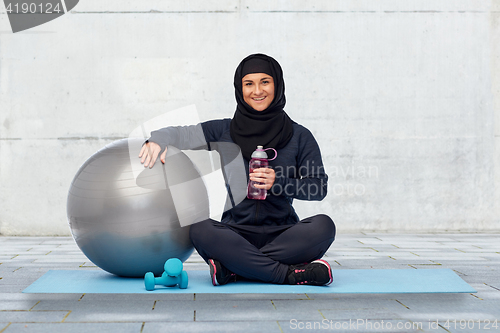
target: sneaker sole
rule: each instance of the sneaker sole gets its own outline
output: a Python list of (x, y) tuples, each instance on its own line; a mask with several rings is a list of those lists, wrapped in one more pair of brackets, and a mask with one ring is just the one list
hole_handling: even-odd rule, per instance
[(216, 280), (216, 276), (217, 270), (216, 266), (213, 260), (214, 259), (209, 259), (208, 263), (210, 268), (210, 273), (212, 281), (212, 284), (215, 286), (219, 285), (218, 284)]
[(331, 267), (327, 261), (320, 259), (319, 259), (312, 262), (311, 263), (317, 262), (315, 263), (321, 263), (328, 267), (329, 277), (329, 281), (324, 285), (330, 285), (333, 281), (333, 276), (332, 272)]

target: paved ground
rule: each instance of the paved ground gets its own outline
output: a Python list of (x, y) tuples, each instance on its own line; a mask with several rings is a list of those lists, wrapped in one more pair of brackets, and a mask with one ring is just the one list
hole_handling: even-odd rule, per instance
[[(21, 294), (24, 289), (50, 269), (90, 270), (96, 269), (80, 251), (71, 238), (61, 237), (0, 237), (0, 332), (89, 332), (93, 331), (116, 332), (290, 332), (300, 331), (323, 332), (500, 332), (500, 243), (498, 234), (418, 234), (362, 234), (340, 235), (325, 257), (335, 269), (378, 268), (396, 268), (417, 269), (450, 268), (479, 292), (472, 294), (379, 294), (375, 295), (343, 294), (171, 294)], [(208, 268), (196, 253), (184, 264), (187, 270), (207, 270), (208, 279)]]

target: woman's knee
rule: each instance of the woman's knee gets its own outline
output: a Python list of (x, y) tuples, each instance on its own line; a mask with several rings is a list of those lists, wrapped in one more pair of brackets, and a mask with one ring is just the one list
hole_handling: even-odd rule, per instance
[(189, 232), (189, 236), (194, 245), (195, 244), (199, 241), (202, 240), (207, 237), (207, 234), (211, 231), (209, 230), (213, 227), (213, 223), (212, 220), (208, 219), (191, 225), (190, 228)]
[(336, 232), (336, 227), (334, 222), (328, 215), (324, 214), (319, 214), (313, 217), (313, 218), (317, 228), (320, 229), (322, 234), (327, 234), (331, 235), (332, 238), (335, 238)]

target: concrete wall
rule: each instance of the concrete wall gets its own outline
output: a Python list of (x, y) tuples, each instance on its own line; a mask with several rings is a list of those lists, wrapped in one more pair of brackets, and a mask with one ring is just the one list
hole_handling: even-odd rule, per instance
[(477, 231), (500, 230), (500, 1), (467, 0), (457, 1), (350, 1), (346, 0), (288, 1), (254, 0), (166, 1), (81, 0), (72, 12), (56, 20), (22, 33), (12, 34), (6, 14), (0, 14), (0, 232), (4, 235), (69, 235), (65, 208), (68, 186), (80, 165), (92, 154), (106, 144), (123, 137), (146, 120), (183, 106), (195, 103), (202, 120), (232, 116), (235, 107), (232, 79), (234, 70), (241, 59), (251, 53), (260, 52), (272, 55), (282, 64), (286, 81), (287, 111), (291, 117), (311, 130), (321, 146), (326, 169), (330, 176), (329, 194), (323, 202), (295, 202), (301, 217), (324, 211), (334, 218), (340, 232), (369, 230), (421, 232), (434, 231)]

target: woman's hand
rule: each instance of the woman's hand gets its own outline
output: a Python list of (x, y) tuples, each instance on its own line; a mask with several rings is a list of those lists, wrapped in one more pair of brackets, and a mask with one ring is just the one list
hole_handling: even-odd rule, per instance
[[(144, 165), (144, 167), (148, 167), (148, 165), (151, 169), (154, 165), (159, 153), (160, 153), (161, 149), (161, 147), (157, 144), (153, 142), (148, 142), (143, 145), (140, 152), (139, 157)], [(165, 159), (167, 150), (165, 147), (165, 151), (161, 154), (160, 159), (162, 163), (165, 163)]]
[(255, 188), (260, 188), (268, 190), (271, 189), (271, 188), (275, 181), (275, 172), (273, 169), (269, 168), (257, 168), (259, 169), (254, 169), (254, 172), (249, 175), (250, 176), (250, 180), (253, 181), (260, 183), (261, 184), (255, 184)]

